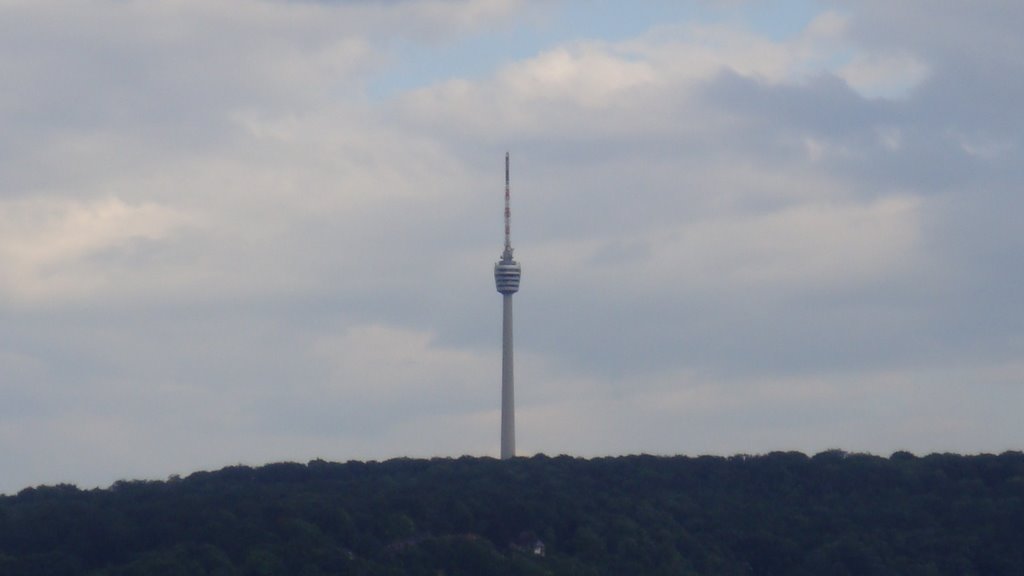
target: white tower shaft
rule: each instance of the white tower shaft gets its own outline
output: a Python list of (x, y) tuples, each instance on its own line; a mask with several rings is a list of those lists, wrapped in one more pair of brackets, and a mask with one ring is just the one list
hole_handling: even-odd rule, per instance
[(513, 311), (512, 294), (503, 294), (503, 343), (502, 366), (502, 385), (501, 392), (502, 396), (501, 429), (501, 459), (508, 459), (515, 456), (515, 412), (513, 358)]

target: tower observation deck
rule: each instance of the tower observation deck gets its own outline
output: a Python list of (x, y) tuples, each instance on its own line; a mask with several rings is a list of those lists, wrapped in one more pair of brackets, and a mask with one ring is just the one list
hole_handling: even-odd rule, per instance
[(522, 267), (513, 258), (513, 250), (510, 240), (510, 227), (511, 213), (510, 208), (509, 153), (505, 155), (505, 200), (504, 223), (505, 244), (501, 259), (494, 265), (494, 277), (497, 291), (503, 295), (503, 338), (501, 403), (502, 407), (501, 428), (501, 459), (507, 459), (515, 456), (514, 379), (513, 366), (513, 315), (512, 298), (519, 288)]

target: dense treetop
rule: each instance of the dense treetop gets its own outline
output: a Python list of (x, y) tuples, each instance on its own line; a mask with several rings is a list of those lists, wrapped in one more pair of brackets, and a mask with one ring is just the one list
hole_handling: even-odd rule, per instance
[(0, 575), (87, 575), (91, 576), (417, 574), (427, 575), (778, 574), (1021, 575), (1024, 565), (1024, 453), (979, 456), (894, 454), (888, 458), (831, 451), (809, 457), (796, 452), (722, 458), (637, 456), (589, 459), (539, 456), (508, 461), (474, 458), (334, 463), (281, 463), (256, 468), (237, 466), (161, 481), (120, 481), (109, 488), (83, 491), (68, 485), (28, 488), (13, 496), (0, 497)]

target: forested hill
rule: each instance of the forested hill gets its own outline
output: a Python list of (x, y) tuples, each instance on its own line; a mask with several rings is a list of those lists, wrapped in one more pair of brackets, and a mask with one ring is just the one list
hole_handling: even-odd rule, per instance
[(68, 485), (33, 488), (0, 499), (0, 575), (91, 575), (365, 575), (664, 574), (842, 575), (847, 574), (938, 575), (1024, 575), (1024, 456), (1019, 452), (979, 456), (895, 454), (889, 458), (830, 451), (810, 457), (797, 453), (730, 457), (628, 457), (589, 459), (538, 456), (507, 461), (474, 458), (334, 463), (276, 464), (255, 468), (238, 466), (161, 481), (120, 481), (108, 489), (83, 491)]

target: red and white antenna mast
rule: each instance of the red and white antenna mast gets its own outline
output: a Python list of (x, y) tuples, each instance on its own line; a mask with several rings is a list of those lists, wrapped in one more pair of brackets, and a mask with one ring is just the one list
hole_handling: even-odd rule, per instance
[(509, 153), (506, 151), (505, 162), (505, 198), (504, 221), (504, 230), (505, 236), (503, 260), (507, 261), (511, 261), (513, 251), (510, 240), (510, 222), (511, 218), (510, 199)]

